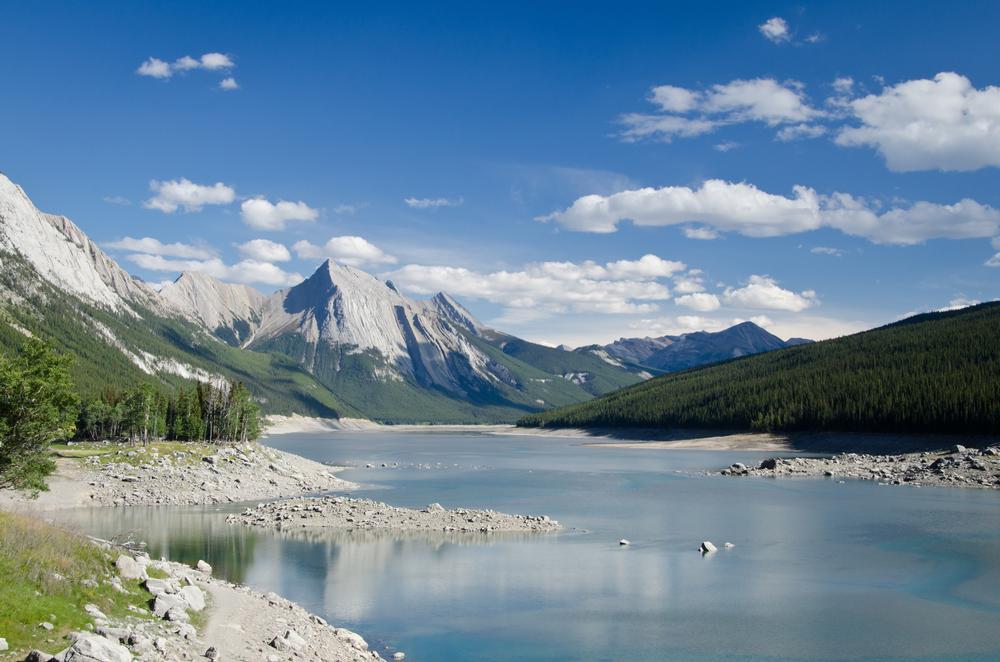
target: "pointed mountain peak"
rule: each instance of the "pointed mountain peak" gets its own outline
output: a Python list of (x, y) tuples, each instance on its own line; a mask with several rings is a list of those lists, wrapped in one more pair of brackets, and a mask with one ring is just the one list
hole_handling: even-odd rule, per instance
[(486, 326), (481, 323), (461, 304), (450, 295), (444, 292), (439, 292), (429, 302), (439, 315), (463, 327), (477, 335), (482, 335), (489, 330)]

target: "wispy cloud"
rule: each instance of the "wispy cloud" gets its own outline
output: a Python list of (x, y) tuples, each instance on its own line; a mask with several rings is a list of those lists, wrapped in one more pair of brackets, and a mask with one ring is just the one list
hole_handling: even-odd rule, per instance
[(424, 198), (408, 197), (403, 200), (408, 207), (421, 209), (447, 207), (456, 207), (462, 205), (464, 201), (463, 197), (452, 198)]

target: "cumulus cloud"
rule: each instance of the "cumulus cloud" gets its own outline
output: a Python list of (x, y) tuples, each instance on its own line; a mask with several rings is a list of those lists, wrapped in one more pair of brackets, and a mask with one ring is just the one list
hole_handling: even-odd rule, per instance
[(224, 205), (232, 203), (235, 199), (235, 191), (230, 187), (220, 182), (213, 185), (203, 185), (194, 183), (184, 177), (178, 180), (159, 181), (154, 179), (150, 183), (150, 190), (156, 194), (144, 203), (145, 208), (158, 210), (170, 214), (181, 208), (187, 212), (193, 212), (200, 211), (205, 205)]
[(673, 277), (674, 291), (679, 294), (688, 294), (701, 292), (705, 290), (703, 279), (700, 270), (691, 270), (684, 274)]
[(618, 119), (624, 127), (621, 137), (627, 142), (654, 139), (668, 142), (677, 137), (688, 138), (710, 133), (722, 126), (745, 122), (758, 122), (770, 126), (789, 124), (805, 124), (824, 115), (821, 111), (810, 106), (802, 90), (802, 85), (794, 81), (779, 82), (770, 78), (735, 80), (725, 84), (716, 84), (705, 90), (695, 90), (669, 85), (653, 87), (648, 100), (658, 108), (659, 113), (626, 113)]
[(843, 251), (840, 249), (830, 247), (818, 246), (810, 249), (811, 254), (827, 255), (837, 257), (843, 256)]
[[(699, 223), (721, 231), (734, 231), (751, 236), (773, 236), (815, 229), (820, 225), (818, 196), (811, 188), (795, 186), (793, 197), (769, 194), (747, 183), (731, 183), (720, 180), (707, 180), (697, 189), (681, 186), (627, 190), (607, 196), (589, 195), (577, 199), (569, 208), (541, 217), (537, 220), (552, 220), (572, 230), (603, 233), (616, 232), (618, 223), (628, 219), (639, 226), (658, 226)], [(688, 237), (706, 238), (693, 232)]]
[(768, 276), (752, 275), (745, 286), (740, 288), (727, 288), (724, 293), (723, 298), (727, 304), (746, 309), (780, 310), (794, 312), (800, 312), (818, 303), (818, 299), (814, 290), (808, 290), (797, 293), (780, 287), (776, 280)]
[(408, 197), (403, 200), (408, 207), (421, 209), (445, 207), (456, 207), (462, 205), (464, 201), (463, 197), (453, 198), (424, 198)]
[(883, 157), (890, 171), (907, 171), (937, 169), (951, 171), (969, 171), (989, 166), (1000, 167), (1000, 87), (990, 86), (980, 89), (975, 88), (967, 77), (951, 72), (941, 72), (932, 79), (911, 80), (884, 88), (879, 94), (871, 94), (849, 102), (850, 110), (861, 125), (842, 128), (835, 139), (842, 146), (867, 146), (875, 148)]
[(774, 43), (788, 42), (791, 37), (789, 26), (786, 20), (780, 17), (773, 17), (758, 26), (758, 29), (765, 38)]
[(220, 81), (219, 88), (229, 91), (239, 89), (239, 86), (234, 77), (228, 77)]
[(600, 233), (615, 232), (621, 222), (628, 221), (641, 226), (663, 226), (696, 223), (709, 230), (685, 228), (686, 237), (712, 239), (711, 232), (732, 232), (755, 237), (781, 236), (828, 227), (878, 243), (908, 245), (938, 238), (957, 239), (996, 237), (1000, 232), (1000, 210), (967, 198), (950, 205), (921, 201), (883, 211), (865, 199), (841, 192), (823, 196), (807, 186), (794, 186), (792, 197), (767, 193), (750, 184), (708, 179), (698, 188), (675, 186), (626, 190), (608, 196), (588, 195), (577, 199), (567, 208), (536, 219), (543, 221), (553, 221), (571, 230)]
[(529, 264), (517, 271), (478, 272), (459, 267), (407, 265), (389, 274), (396, 284), (416, 294), (427, 295), (444, 290), (459, 296), (487, 301), (504, 306), (506, 316), (532, 308), (531, 315), (549, 315), (560, 312), (586, 312), (612, 314), (653, 312), (658, 308), (654, 302), (670, 299), (670, 289), (658, 280), (683, 269), (682, 263), (662, 259), (654, 255), (647, 255), (635, 261), (622, 260), (601, 264), (591, 261), (580, 262), (546, 262)]
[(684, 306), (700, 312), (710, 312), (718, 309), (722, 306), (719, 299), (716, 295), (709, 293), (701, 292), (697, 293), (687, 294), (676, 298), (674, 302), (678, 305)]
[(310, 207), (304, 202), (292, 202), (281, 200), (275, 204), (261, 197), (244, 200), (241, 205), (241, 215), (244, 222), (251, 227), (264, 230), (283, 230), (287, 222), (294, 221), (303, 221), (308, 222), (315, 221), (319, 215), (318, 211)]
[(184, 72), (199, 69), (211, 71), (228, 70), (235, 66), (231, 57), (222, 53), (212, 52), (203, 54), (200, 58), (195, 58), (185, 55), (170, 63), (155, 57), (151, 57), (144, 61), (135, 72), (139, 75), (162, 79), (168, 79), (178, 72)]
[(686, 238), (698, 240), (713, 240), (719, 238), (720, 234), (716, 231), (710, 228), (702, 227), (687, 227), (682, 230)]
[(164, 243), (152, 237), (135, 238), (127, 236), (119, 240), (105, 244), (106, 248), (162, 256), (199, 259), (209, 259), (215, 255), (214, 251), (208, 248), (181, 243)]
[(291, 260), (291, 255), (287, 247), (283, 244), (265, 239), (255, 239), (236, 246), (240, 253), (245, 257), (264, 262), (282, 262)]
[(395, 257), (386, 253), (382, 250), (362, 237), (356, 236), (340, 236), (329, 239), (322, 247), (304, 240), (294, 243), (293, 248), (298, 256), (303, 259), (320, 259), (331, 258), (337, 261), (353, 266), (392, 264), (397, 261)]
[(190, 260), (170, 259), (157, 255), (131, 254), (128, 259), (143, 269), (161, 272), (175, 272), (192, 271), (204, 273), (224, 281), (249, 284), (257, 283), (274, 286), (290, 286), (303, 281), (302, 276), (296, 273), (290, 273), (271, 263), (250, 259), (246, 259), (228, 266), (219, 258), (204, 260)]

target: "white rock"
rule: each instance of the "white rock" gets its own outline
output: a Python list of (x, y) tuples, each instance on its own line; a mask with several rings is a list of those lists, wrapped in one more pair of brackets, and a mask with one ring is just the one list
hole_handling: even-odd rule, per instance
[(711, 553), (717, 551), (716, 546), (710, 541), (703, 541), (699, 549), (703, 554)]
[(205, 607), (205, 599), (204, 594), (201, 589), (195, 586), (186, 586), (178, 592), (190, 609), (196, 612), (202, 611)]
[(157, 596), (154, 602), (153, 613), (160, 618), (165, 618), (168, 612), (172, 609), (179, 607), (183, 609), (187, 606), (186, 602), (180, 595), (163, 593)]
[(401, 651), (396, 651), (392, 656), (393, 660), (401, 660), (405, 659), (405, 653)]
[(443, 512), (445, 509), (440, 504), (435, 502), (436, 503), (429, 504), (424, 510), (424, 512), (428, 513)]
[(0, 652), (9, 650), (9, 646), (5, 638), (0, 637)]
[(146, 579), (146, 571), (144, 567), (135, 561), (132, 557), (123, 554), (118, 557), (115, 564), (119, 574), (122, 579)]
[(132, 655), (127, 648), (118, 643), (100, 636), (84, 635), (78, 638), (62, 656), (63, 662), (128, 662), (132, 661)]
[(624, 538), (619, 540), (619, 545), (622, 546), (626, 546), (631, 545), (631, 541), (627, 539)]
[(729, 542), (725, 542), (724, 544), (724, 548), (727, 549), (731, 549), (736, 546), (733, 543)]
[(368, 650), (368, 644), (360, 635), (349, 630), (341, 628), (336, 628), (334, 631), (335, 636), (339, 639), (359, 650)]
[(211, 565), (203, 560), (199, 560), (196, 565), (196, 569), (204, 574), (211, 575), (213, 570)]
[(84, 605), (84, 609), (93, 619), (107, 620), (107, 617), (95, 604), (89, 603)]

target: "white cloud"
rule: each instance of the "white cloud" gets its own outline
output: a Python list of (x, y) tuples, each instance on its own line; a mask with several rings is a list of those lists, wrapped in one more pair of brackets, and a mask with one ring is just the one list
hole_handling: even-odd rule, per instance
[(992, 267), (1000, 267), (1000, 253), (997, 253), (992, 257), (985, 262), (983, 266)]
[[(677, 137), (689, 138), (710, 133), (722, 126), (745, 122), (759, 122), (771, 126), (786, 124), (805, 124), (826, 115), (809, 105), (802, 90), (803, 86), (795, 81), (779, 82), (769, 77), (745, 80), (734, 80), (725, 84), (716, 84), (705, 90), (695, 90), (669, 85), (653, 87), (649, 99), (662, 112), (653, 114), (635, 113), (624, 114), (618, 119), (625, 128), (620, 137), (628, 143), (646, 139), (655, 139), (668, 142)], [(724, 149), (731, 148), (729, 143), (722, 143)]]
[(354, 236), (338, 236), (330, 239), (321, 247), (304, 240), (295, 243), (293, 248), (299, 257), (305, 259), (323, 259), (328, 257), (340, 262), (353, 266), (391, 264), (397, 261), (395, 257), (386, 253), (379, 248), (362, 237)]
[(409, 197), (404, 199), (405, 204), (410, 207), (420, 209), (446, 207), (456, 207), (462, 205), (464, 201), (463, 197), (453, 198), (421, 198)]
[(814, 254), (827, 255), (832, 256), (839, 257), (843, 256), (844, 252), (840, 249), (830, 247), (818, 246), (810, 249), (810, 253)]
[(121, 250), (163, 256), (199, 259), (208, 259), (214, 257), (215, 252), (208, 248), (181, 243), (164, 243), (152, 237), (134, 238), (127, 236), (117, 241), (106, 243), (105, 247), (116, 250)]
[(120, 206), (128, 206), (132, 205), (131, 200), (123, 196), (106, 196), (102, 198), (104, 202), (115, 205)]
[(978, 305), (983, 302), (977, 299), (971, 299), (964, 296), (957, 296), (949, 301), (948, 306), (939, 309), (939, 312), (944, 312), (962, 309), (972, 306)]
[(155, 57), (150, 57), (140, 65), (136, 72), (139, 75), (157, 78), (169, 78), (173, 73), (170, 64)]
[(789, 142), (801, 139), (812, 139), (817, 138), (823, 135), (828, 131), (824, 125), (803, 123), (801, 124), (784, 127), (777, 132), (776, 139), (782, 142)]
[(937, 169), (949, 171), (968, 171), (990, 166), (1000, 166), (1000, 87), (990, 86), (980, 89), (974, 87), (968, 78), (957, 73), (941, 72), (932, 79), (911, 80), (883, 89), (880, 94), (873, 94), (851, 101), (849, 107), (861, 126), (842, 128), (835, 141), (842, 146), (873, 146), (884, 158), (889, 169), (895, 171), (907, 171)]
[(294, 221), (302, 221), (309, 222), (314, 221), (318, 218), (319, 212), (303, 202), (291, 202), (282, 200), (276, 203), (272, 203), (263, 197), (245, 199), (241, 205), (241, 216), (246, 224), (257, 229), (270, 230), (283, 230), (287, 222)]
[(200, 57), (200, 67), (209, 70), (228, 69), (235, 66), (229, 55), (213, 52), (204, 54)]
[(601, 264), (590, 261), (580, 263), (566, 262), (546, 262), (529, 264), (517, 271), (478, 272), (459, 267), (407, 265), (388, 275), (397, 285), (416, 294), (427, 295), (440, 291), (447, 291), (458, 296), (489, 301), (505, 307), (504, 320), (515, 314), (523, 322), (523, 310), (531, 309), (532, 319), (564, 312), (615, 314), (649, 313), (658, 309), (654, 302), (670, 299), (670, 289), (658, 280), (684, 268), (682, 264), (650, 255), (634, 261), (623, 260)]
[(246, 257), (263, 262), (282, 262), (291, 260), (291, 255), (288, 249), (285, 245), (265, 239), (254, 239), (236, 246), (240, 253)]
[(185, 178), (177, 180), (162, 181), (152, 180), (149, 189), (157, 194), (143, 204), (146, 208), (159, 210), (169, 214), (174, 212), (179, 208), (183, 208), (187, 212), (197, 212), (207, 205), (227, 205), (235, 200), (235, 191), (230, 187), (220, 182), (213, 185), (204, 185), (196, 184)]
[(825, 225), (838, 229), (847, 234), (864, 237), (875, 243), (907, 245), (919, 244), (934, 238), (955, 239), (990, 238), (1000, 233), (1000, 210), (979, 203), (970, 199), (964, 199), (954, 204), (948, 205), (919, 201), (906, 208), (896, 207), (882, 213), (875, 212), (863, 199), (841, 193), (836, 193), (824, 199), (823, 219)]
[(686, 238), (698, 240), (712, 240), (717, 239), (721, 236), (718, 232), (710, 228), (704, 227), (687, 227), (682, 229)]
[(745, 286), (741, 288), (726, 288), (723, 297), (726, 303), (741, 308), (751, 309), (780, 310), (795, 312), (799, 312), (819, 303), (815, 291), (809, 290), (798, 293), (781, 288), (772, 277), (757, 275), (752, 275)]
[(537, 219), (554, 221), (572, 230), (605, 233), (617, 231), (617, 223), (627, 220), (642, 226), (663, 226), (697, 222), (721, 231), (734, 231), (751, 236), (773, 236), (815, 229), (820, 226), (818, 195), (811, 188), (796, 186), (792, 198), (766, 193), (750, 184), (725, 182), (721, 180), (706, 180), (698, 190), (682, 186), (628, 190), (607, 196), (589, 195), (579, 198), (568, 208)]
[[(163, 79), (168, 79), (178, 72), (184, 72), (196, 69), (202, 69), (210, 71), (227, 70), (236, 65), (229, 56), (225, 54), (212, 52), (203, 54), (199, 60), (187, 55), (177, 58), (172, 64), (152, 56), (144, 61), (136, 71), (139, 75)], [(223, 89), (236, 89), (228, 88), (223, 85)]]
[(255, 283), (276, 286), (288, 286), (296, 284), (303, 280), (300, 274), (286, 272), (274, 264), (250, 259), (246, 259), (232, 265), (226, 265), (221, 259), (215, 258), (204, 260), (190, 260), (168, 259), (158, 255), (134, 254), (127, 258), (140, 267), (151, 271), (168, 272), (194, 271), (204, 273), (224, 281), (250, 284)]
[(832, 86), (836, 92), (842, 95), (848, 95), (853, 92), (855, 80), (848, 76), (838, 77), (833, 81)]
[(600, 233), (616, 232), (619, 223), (628, 220), (639, 226), (664, 226), (697, 223), (702, 227), (683, 230), (689, 238), (713, 239), (712, 232), (734, 232), (753, 237), (781, 236), (828, 227), (878, 243), (910, 245), (938, 238), (950, 239), (991, 238), (1000, 235), (1000, 210), (967, 198), (951, 205), (922, 201), (881, 211), (877, 205), (845, 193), (820, 195), (807, 186), (794, 186), (792, 197), (767, 193), (750, 184), (708, 180), (696, 189), (680, 186), (626, 190), (608, 196), (588, 195), (577, 199), (567, 208), (536, 219), (556, 222), (570, 230)]
[(757, 27), (762, 35), (770, 41), (774, 43), (778, 43), (790, 41), (791, 35), (787, 21), (780, 17), (772, 17)]
[(721, 305), (719, 299), (716, 295), (709, 293), (702, 292), (683, 295), (675, 299), (676, 304), (687, 307), (700, 312), (710, 312), (719, 309)]
[(224, 90), (235, 90), (240, 88), (235, 78), (231, 77), (227, 77), (220, 82), (219, 87)]
[(741, 146), (739, 143), (731, 141), (724, 141), (712, 146), (717, 151), (725, 153), (737, 148)]
[(663, 85), (652, 88), (649, 100), (659, 106), (662, 111), (673, 113), (685, 113), (697, 108), (699, 101), (698, 93), (685, 88), (669, 85)]
[(683, 294), (688, 294), (701, 292), (705, 290), (704, 282), (699, 270), (690, 270), (687, 274), (675, 276), (673, 280), (675, 293)]

